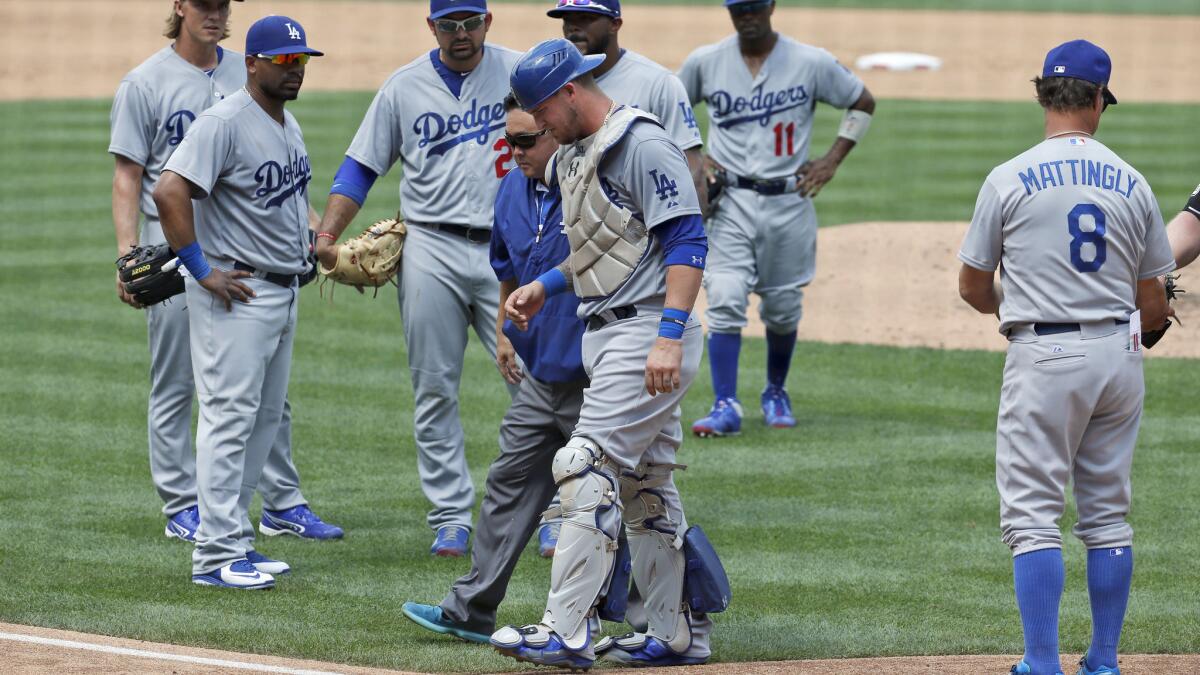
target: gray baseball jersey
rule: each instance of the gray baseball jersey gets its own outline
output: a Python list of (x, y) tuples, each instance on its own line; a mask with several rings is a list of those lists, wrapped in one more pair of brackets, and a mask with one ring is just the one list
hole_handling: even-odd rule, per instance
[(393, 73), (378, 92), (346, 153), (351, 158), (383, 176), (398, 159), (402, 161), (403, 175), (400, 185), (400, 202), (403, 219), (427, 223), (449, 223), (480, 228), (492, 227), (493, 204), (500, 180), (512, 167), (512, 153), (502, 136), (505, 122), (503, 100), (509, 91), (509, 74), (521, 54), (500, 46), (486, 45), (481, 63), (462, 81), (459, 96), (454, 95), (431, 62), (437, 59), (437, 50), (420, 57)]
[[(130, 159), (144, 168), (139, 203), (146, 220), (139, 232), (142, 245), (165, 243), (152, 193), (164, 164), (178, 146), (197, 115), (245, 85), (246, 73), (242, 54), (218, 47), (218, 66), (207, 72), (184, 61), (169, 44), (125, 76), (112, 103), (110, 153)], [(171, 515), (196, 505), (196, 470), (191, 428), (192, 404), (195, 393), (188, 337), (189, 325), (185, 295), (146, 309), (151, 383), (148, 407), (148, 427), (151, 479), (164, 503), (163, 514)], [(265, 507), (281, 511), (307, 502), (299, 488), (299, 476), (291, 456), (291, 416), (286, 407), (280, 431), (272, 448), (259, 487)]]
[(688, 94), (677, 77), (670, 71), (640, 54), (627, 50), (622, 50), (621, 57), (611, 69), (595, 80), (608, 97), (620, 104), (631, 106), (653, 114), (659, 119), (675, 143), (684, 150), (700, 147), (703, 143)]
[[(128, 158), (144, 167), (140, 202), (142, 213), (150, 220), (157, 221), (157, 208), (151, 196), (164, 164), (183, 140), (189, 127), (201, 112), (238, 90), (246, 83), (246, 70), (241, 54), (221, 49), (217, 67), (210, 74), (183, 60), (169, 44), (124, 76), (115, 95), (111, 115), (111, 138), (108, 152)], [(163, 243), (161, 229), (157, 227), (143, 232), (143, 244)]]
[(282, 126), (268, 115), (243, 89), (201, 114), (164, 168), (185, 177), (196, 189), (196, 236), (204, 253), (214, 258), (239, 261), (263, 271), (286, 274), (299, 274), (305, 270), (308, 245), (309, 204), (307, 188), (312, 172), (299, 125), (289, 111), (284, 112), (285, 122)]
[[(663, 128), (647, 121), (633, 123), (624, 138), (601, 159), (597, 174), (610, 199), (633, 212), (651, 233), (651, 242), (644, 256), (625, 283), (614, 293), (606, 297), (580, 302), (579, 315), (584, 318), (612, 308), (661, 299), (666, 290), (666, 266), (661, 246), (652, 230), (659, 224), (681, 216), (700, 213), (699, 203), (687, 164), (682, 152)], [(567, 157), (571, 147), (559, 150), (559, 170), (568, 165)]]
[(1159, 207), (1144, 177), (1096, 139), (1074, 136), (1049, 139), (992, 170), (980, 191), (973, 219), (958, 257), (963, 263), (988, 272), (1000, 265), (1003, 300), (1001, 307), (1001, 332), (1007, 332), (1014, 324), (1038, 322), (1089, 322), (1107, 319), (1125, 319), (1134, 309), (1136, 281), (1164, 274), (1175, 267)]
[[(706, 101), (709, 117), (708, 152), (722, 167), (742, 177), (773, 179), (793, 175), (807, 159), (817, 100), (845, 109), (858, 100), (865, 85), (824, 50), (782, 36), (753, 78), (740, 52), (736, 35), (696, 50), (686, 59), (680, 75), (691, 102)], [(760, 294), (762, 319), (768, 330), (781, 335), (795, 330), (802, 313), (803, 288), (815, 277), (817, 216), (811, 202), (796, 191), (772, 196), (729, 186), (708, 222), (710, 251), (703, 280), (708, 304), (706, 315), (709, 330), (718, 333), (738, 333), (746, 324), (749, 292)]]
[(1001, 329), (1009, 338), (997, 425), (996, 482), (1000, 497), (1002, 538), (1015, 556), (1045, 548), (1060, 548), (1066, 486), (1072, 483), (1079, 517), (1073, 531), (1089, 549), (1119, 547), (1132, 544), (1132, 528), (1125, 520), (1130, 504), (1130, 470), (1143, 404), (1142, 353), (1125, 322), (1135, 308), (1136, 282), (1172, 270), (1174, 263), (1157, 203), (1143, 176), (1098, 141), (1080, 134), (1048, 139), (992, 170), (980, 191), (976, 211), (958, 258), (966, 265), (989, 272), (1000, 266), (1002, 284)]
[(839, 108), (848, 108), (862, 95), (864, 84), (825, 50), (781, 36), (753, 80), (741, 55), (736, 35), (719, 42), (696, 49), (685, 62), (679, 75), (692, 103), (706, 101), (710, 121), (707, 150), (718, 163), (739, 175), (760, 178), (770, 178), (794, 174), (807, 158), (816, 101), (821, 101)]

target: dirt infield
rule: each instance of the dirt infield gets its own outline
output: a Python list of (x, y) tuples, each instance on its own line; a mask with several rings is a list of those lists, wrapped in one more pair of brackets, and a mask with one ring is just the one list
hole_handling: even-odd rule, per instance
[[(306, 673), (343, 673), (355, 675), (379, 675), (400, 673), (404, 671), (363, 668), (330, 663), (226, 652), (25, 626), (0, 623), (0, 654), (4, 654), (0, 669), (5, 672), (106, 673), (145, 674), (169, 672), (179, 675), (235, 675), (248, 672)], [(638, 669), (645, 675), (851, 675), (950, 675), (1006, 672), (1019, 656), (934, 656), (743, 663), (721, 663), (695, 667), (660, 669)], [(1200, 672), (1200, 656), (1127, 655), (1122, 657), (1119, 666), (1126, 675), (1186, 675)], [(1063, 655), (1063, 664), (1072, 664), (1078, 655)], [(464, 649), (483, 649), (463, 644)]]
[[(1030, 98), (1029, 78), (1038, 72), (1048, 46), (1084, 35), (1107, 47), (1117, 67), (1113, 88), (1123, 101), (1200, 102), (1200, 70), (1194, 67), (1193, 37), (1200, 32), (1200, 17), (1172, 17), (999, 13), (778, 8), (775, 24), (782, 33), (825, 47), (849, 65), (866, 53), (897, 50), (929, 53), (945, 60), (938, 72), (865, 72), (864, 79), (878, 98), (1013, 100)], [(170, 6), (169, 0), (40, 0), (36, 2), (0, 1), (0, 22), (7, 30), (0, 48), (0, 99), (110, 97), (122, 75), (164, 44), (160, 31)], [(309, 67), (306, 90), (374, 90), (396, 67), (429, 50), (433, 44), (424, 20), (428, 5), (424, 2), (326, 2), (319, 0), (258, 0), (249, 6), (235, 5), (230, 47), (241, 52), (246, 28), (259, 16), (271, 12), (292, 15), (308, 27), (312, 43), (329, 54)], [(728, 17), (722, 7), (627, 6), (621, 43), (675, 69), (690, 50), (732, 34)], [(560, 35), (558, 22), (545, 17), (546, 3), (496, 5), (490, 41), (522, 49), (541, 39)], [(71, 45), (71, 59), (47, 56), (45, 45)]]

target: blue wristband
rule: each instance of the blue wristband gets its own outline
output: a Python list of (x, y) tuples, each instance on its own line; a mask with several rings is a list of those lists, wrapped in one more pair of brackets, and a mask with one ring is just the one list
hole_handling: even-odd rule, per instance
[(188, 271), (196, 281), (200, 281), (208, 276), (212, 271), (197, 241), (191, 243), (175, 253)]
[(567, 281), (563, 272), (556, 267), (540, 275), (536, 280), (540, 282), (544, 285), (547, 298), (557, 295), (567, 290)]
[(674, 340), (681, 340), (690, 314), (686, 311), (673, 308), (664, 308), (660, 322), (658, 336)]

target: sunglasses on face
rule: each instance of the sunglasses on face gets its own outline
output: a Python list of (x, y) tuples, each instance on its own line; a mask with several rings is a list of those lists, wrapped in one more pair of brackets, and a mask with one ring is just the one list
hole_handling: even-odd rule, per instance
[(434, 21), (436, 27), (438, 31), (446, 33), (457, 33), (460, 29), (469, 32), (477, 30), (483, 26), (486, 18), (486, 14), (480, 14), (461, 21), (449, 19), (439, 19)]
[(294, 63), (303, 66), (307, 64), (311, 57), (311, 54), (299, 53), (294, 54), (267, 55), (259, 54), (255, 57), (267, 60), (276, 65), (289, 65)]
[(593, 0), (558, 0), (557, 5), (558, 8), (569, 7), (592, 8), (601, 10), (605, 13), (611, 13), (612, 9)]
[(768, 2), (744, 3), (730, 6), (728, 9), (733, 17), (738, 17), (755, 14), (765, 11), (772, 3)]
[(512, 135), (506, 132), (505, 139), (511, 147), (515, 148), (530, 149), (536, 145), (538, 138), (547, 133), (548, 129), (544, 129), (538, 132)]

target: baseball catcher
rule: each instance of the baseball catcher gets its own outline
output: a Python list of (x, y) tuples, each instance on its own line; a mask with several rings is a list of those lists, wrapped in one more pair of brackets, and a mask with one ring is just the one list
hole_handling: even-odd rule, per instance
[[(398, 271), (407, 230), (403, 222), (398, 219), (385, 219), (375, 223), (361, 234), (336, 247), (337, 259), (332, 267), (320, 266), (320, 273), (332, 281), (360, 288), (366, 286), (379, 287), (393, 280)], [(320, 233), (316, 236), (332, 237), (327, 233)]]
[(184, 292), (184, 279), (178, 270), (179, 262), (175, 254), (166, 243), (148, 246), (134, 246), (129, 252), (116, 261), (121, 280), (127, 292), (143, 307), (157, 304)]

